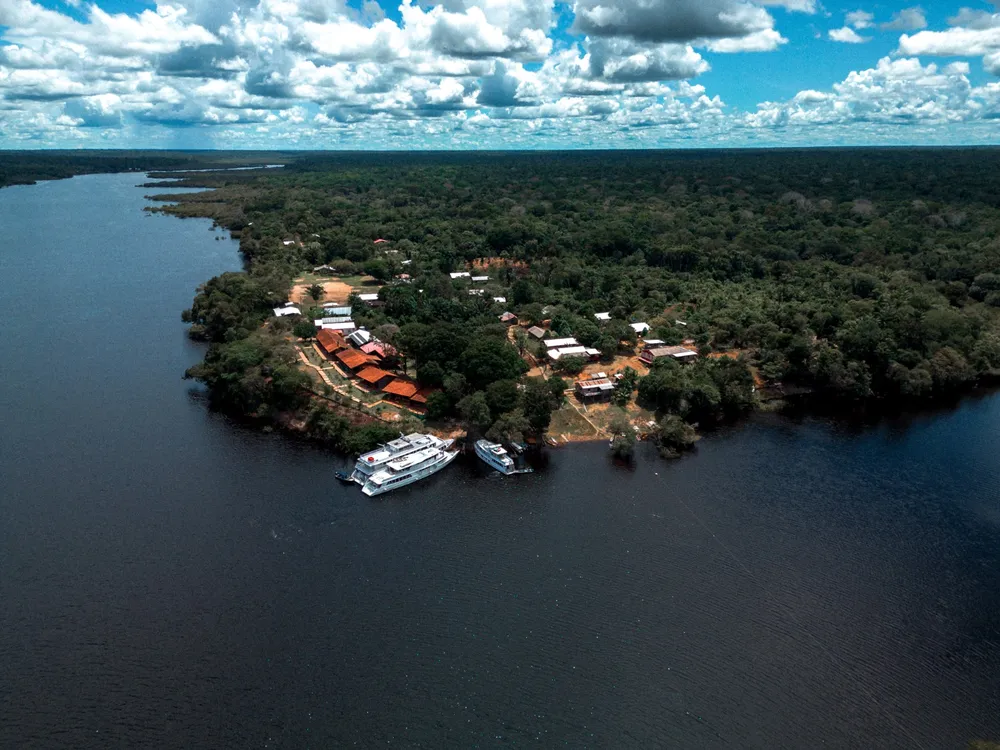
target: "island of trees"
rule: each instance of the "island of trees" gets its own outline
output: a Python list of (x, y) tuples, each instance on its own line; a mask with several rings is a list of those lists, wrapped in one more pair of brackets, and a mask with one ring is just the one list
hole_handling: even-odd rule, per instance
[[(427, 418), (459, 420), (475, 431), (506, 437), (544, 434), (582, 363), (573, 357), (528, 377), (535, 342), (523, 328), (541, 325), (549, 336), (572, 336), (606, 362), (638, 351), (634, 322), (649, 323), (645, 338), (690, 347), (698, 355), (692, 364), (658, 359), (647, 372), (625, 371), (612, 396), (620, 408), (636, 405), (657, 420), (648, 430), (668, 455), (693, 444), (692, 425), (707, 426), (757, 408), (761, 394), (813, 393), (829, 403), (912, 405), (951, 397), (997, 376), (1000, 365), (1000, 150), (828, 150), (736, 152), (638, 152), (302, 155), (280, 171), (191, 175), (191, 183), (213, 188), (163, 210), (211, 217), (238, 235), (247, 270), (208, 280), (185, 315), (194, 336), (210, 343), (204, 362), (188, 373), (207, 384), (218, 406), (268, 420), (293, 418), (345, 450), (357, 451), (395, 431), (380, 423), (366, 423), (320, 401), (292, 346), (316, 333), (307, 310), (300, 321), (275, 319), (271, 310), (286, 301), (294, 279), (314, 270), (337, 277), (368, 277), (378, 288), (379, 306), (355, 305), (355, 319), (401, 352), (401, 369), (428, 391)], [(468, 278), (451, 275), (477, 269), (490, 279), (483, 290), (472, 289)], [(616, 451), (628, 452), (631, 440), (616, 414)], [(498, 319), (505, 311), (518, 316), (515, 331)]]

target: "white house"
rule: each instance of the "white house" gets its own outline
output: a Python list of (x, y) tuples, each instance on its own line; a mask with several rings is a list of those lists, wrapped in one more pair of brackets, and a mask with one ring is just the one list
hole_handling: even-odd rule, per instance
[(498, 296), (493, 298), (493, 301), (500, 304), (505, 304), (506, 302), (506, 298), (502, 296)]
[(376, 293), (364, 293), (362, 294), (358, 294), (357, 297), (360, 301), (370, 304), (378, 301), (380, 296)]
[(601, 312), (599, 313), (595, 313), (594, 317), (601, 322), (606, 322), (611, 320), (611, 316), (610, 312)]
[(568, 347), (579, 346), (579, 342), (573, 337), (566, 337), (568, 338), (549, 339), (544, 341), (544, 343), (548, 349), (556, 349)]
[(318, 329), (323, 329), (337, 331), (344, 333), (349, 333), (357, 328), (356, 324), (352, 321), (338, 321), (334, 319), (318, 319), (313, 322)]
[(638, 323), (632, 323), (630, 324), (633, 329), (640, 336), (644, 334), (650, 330), (650, 326), (644, 322), (640, 322)]
[(449, 274), (452, 279), (466, 278), (470, 278), (471, 274), (468, 272), (453, 272)]
[(294, 315), (300, 315), (301, 311), (298, 307), (289, 304), (282, 307), (277, 307), (273, 309), (275, 316), (280, 317)]
[(489, 276), (472, 276), (471, 279), (472, 282), (480, 283), (489, 282)]

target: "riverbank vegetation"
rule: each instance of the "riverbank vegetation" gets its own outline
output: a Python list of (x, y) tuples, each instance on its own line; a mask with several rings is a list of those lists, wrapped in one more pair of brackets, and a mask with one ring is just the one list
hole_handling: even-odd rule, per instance
[[(497, 322), (499, 313), (513, 311), (523, 327), (534, 324), (598, 350), (604, 363), (637, 353), (633, 322), (649, 323), (645, 336), (698, 351), (697, 363), (656, 362), (613, 396), (624, 407), (632, 396), (662, 421), (648, 431), (671, 454), (692, 445), (687, 425), (729, 420), (755, 407), (760, 393), (812, 392), (842, 402), (912, 404), (951, 397), (999, 373), (1000, 358), (1000, 151), (990, 149), (734, 152), (660, 152), (477, 154), (343, 154), (307, 157), (273, 173), (199, 175), (191, 182), (215, 189), (161, 209), (179, 215), (209, 215), (239, 235), (248, 270), (208, 281), (185, 316), (193, 335), (212, 344), (204, 366), (190, 371), (239, 408), (284, 395), (285, 372), (260, 391), (273, 357), (244, 352), (248, 338), (255, 347), (280, 344), (257, 333), (277, 302), (286, 300), (294, 276), (317, 266), (342, 275), (367, 274), (381, 284), (380, 307), (356, 306), (355, 319), (399, 348), (419, 383), (436, 390), (427, 406), (433, 417), (461, 419), (481, 432), (504, 435), (527, 422), (527, 433), (544, 433), (562, 399), (542, 390), (551, 373), (538, 343)], [(246, 365), (250, 378), (217, 370)], [(231, 392), (243, 386), (256, 389), (249, 400)], [(489, 277), (475, 283), (458, 271)], [(575, 361), (561, 369), (570, 378)]]

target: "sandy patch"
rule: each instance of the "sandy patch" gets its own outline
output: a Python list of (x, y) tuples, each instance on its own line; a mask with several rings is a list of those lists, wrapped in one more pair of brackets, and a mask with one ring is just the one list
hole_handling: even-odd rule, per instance
[(293, 286), (290, 296), (292, 302), (296, 304), (303, 303), (307, 305), (320, 304), (345, 304), (353, 290), (351, 286), (339, 280), (333, 280), (320, 283), (324, 290), (324, 296), (316, 303), (308, 294), (308, 290), (311, 284), (297, 284)]

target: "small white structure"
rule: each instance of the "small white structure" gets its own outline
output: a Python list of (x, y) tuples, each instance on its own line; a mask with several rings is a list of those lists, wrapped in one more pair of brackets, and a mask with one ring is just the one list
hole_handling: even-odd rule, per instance
[(471, 279), (472, 282), (483, 283), (489, 281), (489, 276), (472, 276)]
[(676, 320), (675, 323), (680, 326), (687, 327), (688, 323), (684, 321), (680, 320)]
[(642, 322), (637, 323), (632, 323), (630, 324), (634, 331), (640, 336), (649, 331), (650, 327), (648, 323)]
[(666, 346), (666, 342), (662, 340), (658, 339), (644, 339), (643, 343), (645, 348), (654, 348), (660, 346)]
[(357, 296), (359, 300), (367, 304), (371, 304), (379, 301), (379, 295), (376, 293), (364, 293), (362, 294), (358, 294)]
[(285, 246), (289, 246), (295, 244), (295, 240), (286, 240), (281, 243)]
[(352, 314), (352, 308), (349, 306), (331, 306), (327, 307), (324, 307), (324, 317), (328, 316), (332, 317), (343, 316), (350, 317)]
[(453, 272), (449, 274), (452, 279), (466, 278), (470, 278), (471, 274), (468, 272)]
[(362, 346), (372, 340), (371, 334), (366, 329), (359, 329), (347, 336), (348, 340), (355, 344), (358, 347)]
[(349, 320), (345, 321), (338, 321), (334, 319), (319, 319), (314, 321), (315, 326), (319, 329), (324, 329), (338, 331), (346, 334), (357, 329), (355, 322)]
[(481, 296), (485, 294), (485, 290), (483, 289), (471, 289), (467, 291), (471, 295), (477, 296)]
[(408, 265), (413, 261), (410, 259), (405, 259), (401, 261), (402, 266), (403, 265)]
[(599, 313), (595, 313), (594, 317), (599, 321), (606, 322), (611, 320), (611, 316), (610, 312), (601, 312)]
[(588, 359), (596, 359), (601, 355), (599, 350), (578, 345), (574, 346), (557, 349), (550, 349), (547, 353), (550, 359), (554, 361), (558, 361), (564, 357), (582, 357)]
[(493, 297), (493, 301), (500, 304), (505, 304), (506, 302), (507, 301), (505, 297), (501, 296)]
[(280, 317), (294, 315), (301, 315), (301, 312), (299, 308), (289, 304), (282, 307), (277, 307), (273, 309), (275, 316)]
[(568, 347), (580, 346), (579, 342), (574, 337), (566, 337), (568, 338), (549, 339), (544, 341), (544, 343), (548, 349), (558, 349)]

